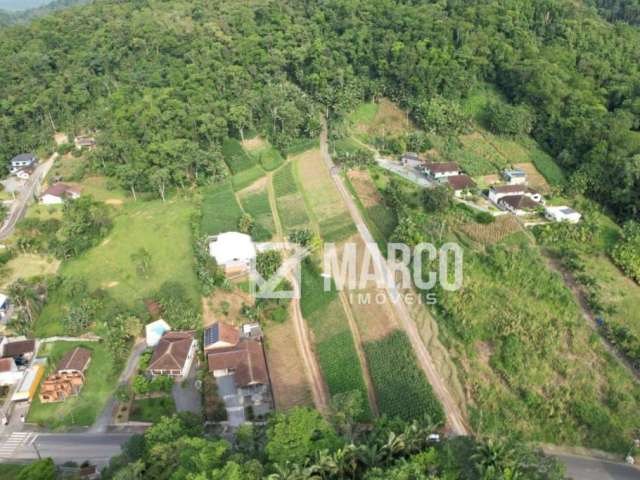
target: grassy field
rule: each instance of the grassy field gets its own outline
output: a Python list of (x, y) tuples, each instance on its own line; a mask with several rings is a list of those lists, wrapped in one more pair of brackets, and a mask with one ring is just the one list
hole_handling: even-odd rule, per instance
[(91, 426), (104, 407), (107, 400), (115, 388), (118, 374), (114, 370), (112, 358), (104, 346), (94, 342), (57, 342), (52, 344), (47, 344), (41, 348), (39, 355), (47, 358), (47, 375), (55, 371), (57, 364), (63, 355), (77, 346), (81, 346), (92, 351), (91, 362), (86, 373), (86, 382), (79, 396), (68, 399), (63, 402), (41, 404), (37, 393), (33, 401), (26, 422), (35, 423), (50, 429), (61, 430), (76, 426)]
[(246, 188), (265, 175), (264, 171), (260, 165), (255, 165), (247, 169), (241, 171), (235, 174), (231, 178), (231, 180), (234, 190), (240, 190)]
[(284, 161), (284, 159), (279, 151), (275, 148), (267, 141), (263, 140), (262, 144), (257, 148), (251, 150), (249, 154), (267, 171), (271, 171), (277, 169)]
[(365, 405), (365, 411), (364, 418), (370, 418), (371, 414), (367, 399), (367, 395), (358, 358), (345, 314), (335, 289), (324, 291), (323, 285), (324, 279), (313, 269), (305, 264), (303, 272), (301, 289), (302, 293), (301, 304), (302, 312), (312, 331), (319, 362), (331, 395), (354, 390), (360, 391)]
[(52, 275), (56, 273), (60, 265), (60, 261), (52, 257), (48, 257), (35, 254), (20, 254), (7, 263), (7, 273), (0, 278), (0, 288), (4, 288), (20, 278), (30, 278), (36, 276)]
[(435, 423), (444, 422), (444, 414), (441, 406), (425, 376), (416, 364), (416, 360), (411, 346), (405, 333), (397, 330), (392, 334), (374, 342), (365, 343), (364, 347), (378, 402), (380, 413), (392, 417), (399, 417), (409, 421), (427, 416)]
[(224, 140), (222, 147), (222, 152), (226, 163), (233, 175), (244, 170), (246, 170), (258, 165), (257, 161), (250, 155), (249, 155), (238, 141), (232, 138), (228, 138)]
[(172, 416), (176, 411), (175, 403), (172, 396), (167, 396), (141, 399), (137, 399), (132, 402), (131, 412), (129, 418), (132, 421), (156, 423), (164, 416)]
[(298, 164), (300, 182), (308, 210), (312, 211), (315, 218), (319, 225), (321, 235), (326, 242), (340, 242), (357, 232), (342, 198), (336, 188), (326, 166), (323, 161), (319, 150), (310, 150), (294, 159)]
[(253, 217), (257, 225), (265, 230), (265, 235), (270, 234), (272, 235), (275, 231), (275, 226), (271, 209), (266, 183), (238, 193), (244, 211)]
[(273, 180), (273, 184), (277, 202), (278, 213), (285, 230), (290, 230), (296, 228), (303, 228), (309, 226), (309, 218), (306, 211), (303, 197), (298, 188), (294, 172), (295, 162), (290, 162), (274, 173)]
[[(199, 286), (194, 272), (190, 220), (195, 211), (194, 205), (187, 200), (173, 199), (165, 203), (158, 201), (141, 201), (128, 203), (116, 214), (112, 231), (102, 243), (81, 255), (62, 264), (59, 271), (62, 276), (85, 279), (91, 289), (105, 288), (117, 300), (129, 305), (154, 293), (166, 280), (181, 283), (192, 296), (195, 303), (199, 303), (198, 296)], [(51, 297), (47, 303), (36, 325), (36, 332), (40, 337), (61, 333), (60, 317), (62, 306), (56, 297)], [(151, 255), (152, 275), (141, 279), (130, 256), (142, 248), (146, 249)]]
[(231, 185), (227, 182), (206, 188), (203, 192), (201, 230), (202, 235), (213, 235), (227, 231), (233, 231), (237, 230), (238, 220), (242, 214), (242, 210), (238, 204)]

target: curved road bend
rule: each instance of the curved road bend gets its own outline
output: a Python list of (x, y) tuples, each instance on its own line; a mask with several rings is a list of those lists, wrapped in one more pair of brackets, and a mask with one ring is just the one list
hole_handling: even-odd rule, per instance
[[(387, 297), (400, 299), (392, 303), (399, 319), (412, 345), (418, 361), (434, 391), (442, 404), (447, 420), (447, 424), (455, 435), (468, 435), (468, 429), (461, 411), (448, 390), (446, 385), (435, 368), (434, 363), (420, 336), (416, 326), (411, 317), (400, 293), (395, 286), (386, 289)], [(320, 142), (322, 156), (338, 190), (343, 198), (358, 231), (365, 243), (374, 262), (381, 266), (388, 278), (393, 278), (388, 269), (386, 262), (379, 249), (351, 195), (346, 188), (330, 156), (328, 149), (326, 120), (323, 119), (323, 127)]]
[(13, 203), (8, 216), (4, 223), (0, 228), (0, 242), (10, 236), (19, 220), (23, 218), (26, 213), (29, 202), (40, 186), (54, 162), (58, 158), (58, 153), (54, 153), (46, 162), (38, 166), (34, 172), (30, 177), (17, 198)]

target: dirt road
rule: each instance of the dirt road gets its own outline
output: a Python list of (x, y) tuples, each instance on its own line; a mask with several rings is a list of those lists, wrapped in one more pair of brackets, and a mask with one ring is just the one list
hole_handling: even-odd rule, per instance
[(43, 181), (58, 155), (55, 152), (46, 162), (38, 166), (30, 177), (17, 198), (13, 203), (8, 216), (5, 220), (4, 224), (0, 226), (0, 242), (10, 236), (19, 220), (23, 218), (27, 210), (28, 204), (35, 194)]
[[(419, 363), (439, 400), (442, 404), (447, 420), (448, 426), (455, 435), (466, 435), (468, 431), (463, 415), (436, 369), (429, 353), (425, 346), (401, 296), (395, 286), (387, 289), (386, 293), (389, 298), (398, 298), (398, 300), (392, 303), (402, 326), (407, 334)], [(323, 129), (320, 143), (322, 156), (339, 192), (343, 198), (354, 222), (372, 257), (373, 262), (379, 263), (385, 272), (391, 279), (386, 262), (379, 249), (351, 195), (346, 188), (329, 154), (327, 138), (327, 130), (326, 121), (323, 120)]]

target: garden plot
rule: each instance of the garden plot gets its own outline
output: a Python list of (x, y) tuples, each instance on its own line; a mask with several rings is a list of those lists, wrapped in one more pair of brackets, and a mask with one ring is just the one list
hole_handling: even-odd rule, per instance
[(298, 188), (294, 174), (294, 162), (290, 162), (275, 172), (273, 179), (273, 184), (279, 216), (285, 230), (290, 230), (308, 227), (310, 222), (305, 207), (304, 199)]
[(201, 231), (202, 235), (213, 235), (224, 232), (237, 230), (238, 221), (242, 214), (242, 210), (238, 204), (232, 186), (228, 181), (208, 188), (203, 191), (202, 208)]
[(498, 242), (510, 235), (521, 230), (520, 225), (517, 220), (513, 215), (502, 215), (495, 218), (493, 222), (488, 224), (472, 223), (466, 223), (460, 226), (460, 229), (472, 239), (482, 244), (487, 245), (493, 244)]
[(549, 185), (544, 177), (538, 171), (534, 164), (526, 162), (528, 163), (520, 163), (513, 165), (517, 168), (525, 172), (527, 176), (527, 181), (528, 185), (542, 193), (548, 193), (550, 189)]
[(355, 232), (355, 228), (343, 200), (335, 187), (328, 170), (322, 159), (320, 151), (313, 149), (293, 159), (298, 163), (300, 180), (304, 196), (319, 225), (320, 231), (325, 241), (334, 242), (345, 239)]
[(238, 196), (245, 212), (252, 216), (259, 231), (255, 239), (261, 241), (270, 239), (275, 230), (275, 226), (270, 204), (266, 181), (260, 181), (246, 189), (239, 192)]
[(277, 169), (284, 161), (284, 159), (279, 151), (275, 148), (266, 140), (256, 136), (254, 139), (248, 140), (243, 144), (249, 153), (265, 170), (270, 171)]

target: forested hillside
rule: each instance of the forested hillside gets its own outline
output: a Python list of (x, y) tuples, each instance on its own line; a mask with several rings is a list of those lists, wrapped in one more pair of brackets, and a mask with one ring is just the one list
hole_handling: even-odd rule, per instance
[(153, 189), (152, 174), (176, 186), (205, 182), (225, 175), (219, 147), (224, 139), (251, 130), (263, 131), (274, 145), (282, 149), (299, 137), (317, 135), (319, 111), (341, 116), (361, 99), (386, 95), (399, 102), (423, 126), (434, 106), (445, 116), (456, 110), (458, 101), (478, 82), (494, 82), (513, 103), (526, 105), (534, 115), (532, 135), (569, 171), (572, 189), (586, 192), (606, 205), (621, 219), (637, 216), (640, 209), (640, 31), (623, 23), (609, 24), (592, 9), (566, 0), (463, 2), (428, 2), (369, 0), (249, 1), (208, 0), (182, 1), (137, 0), (127, 2), (99, 0), (93, 4), (61, 11), (25, 25), (4, 29), (0, 38), (0, 156), (5, 159), (23, 151), (47, 147), (53, 130), (97, 128), (102, 147), (93, 159), (95, 168), (118, 179), (125, 188)]

